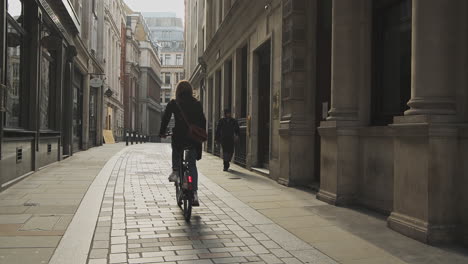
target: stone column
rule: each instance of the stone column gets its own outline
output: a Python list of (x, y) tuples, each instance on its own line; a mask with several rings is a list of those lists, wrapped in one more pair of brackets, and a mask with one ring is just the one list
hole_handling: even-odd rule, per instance
[(464, 74), (458, 70), (464, 66), (459, 62), (463, 59), (460, 52), (461, 48), (465, 48), (460, 40), (460, 30), (463, 23), (461, 13), (465, 11), (461, 9), (461, 0), (455, 0), (447, 1), (441, 0), (413, 0), (412, 43), (413, 68), (412, 91), (412, 97), (408, 104), (412, 108), (404, 113), (407, 115), (454, 115), (456, 112), (455, 94), (456, 88)]
[(223, 6), (223, 21), (224, 19), (227, 15), (229, 11), (231, 8), (231, 0), (221, 0), (224, 1)]
[(408, 236), (430, 244), (453, 241), (457, 236), (458, 230), (457, 184), (462, 181), (463, 160), (460, 156), (462, 150), (460, 137), (463, 133), (457, 118), (457, 100), (467, 100), (463, 98), (457, 99), (458, 94), (467, 88), (465, 68), (467, 40), (467, 4), (465, 0), (413, 0), (413, 31), (412, 97), (408, 105), (412, 108), (402, 117), (395, 117), (393, 126), (396, 133), (394, 144), (395, 159), (394, 164), (394, 194), (393, 211), (388, 220), (389, 227)]
[(213, 25), (214, 27), (213, 20), (213, 14), (212, 10), (213, 6), (212, 0), (206, 0), (205, 13), (205, 30), (206, 40), (203, 41), (206, 41), (206, 44), (205, 44), (207, 47), (213, 35)]
[(233, 76), (232, 74), (233, 82), (233, 88), (232, 113), (235, 118), (240, 118), (241, 116), (241, 102), (242, 76), (241, 71), (242, 73), (242, 53), (241, 49), (236, 49), (233, 56)]
[(360, 51), (361, 42), (362, 20), (362, 4), (367, 1), (360, 0), (356, 1), (342, 0), (334, 0), (333, 4), (332, 49), (332, 79), (331, 108), (329, 112), (329, 116), (327, 120), (350, 120), (355, 121), (358, 117), (358, 93), (362, 84), (360, 71), (362, 58)]
[(212, 152), (214, 155), (215, 149), (215, 139), (214, 141), (215, 135), (217, 122), (219, 118), (217, 113), (219, 108), (218, 102), (218, 98), (217, 98), (219, 95), (220, 89), (218, 89), (218, 82), (219, 77), (217, 71), (214, 71), (212, 85), (211, 89), (212, 93), (212, 102), (211, 109), (212, 113), (211, 117), (212, 117), (211, 121), (212, 129), (212, 133), (213, 137), (212, 142)]
[(317, 198), (332, 204), (354, 204), (358, 189), (359, 163), (359, 126), (365, 123), (363, 114), (360, 114), (359, 100), (364, 90), (369, 89), (370, 79), (370, 61), (371, 55), (370, 42), (372, 15), (371, 0), (358, 0), (354, 1), (344, 0), (333, 0), (332, 23), (332, 73), (331, 96), (331, 108), (327, 121), (321, 122), (319, 129), (321, 140), (321, 155), (320, 159), (321, 175), (321, 185)]

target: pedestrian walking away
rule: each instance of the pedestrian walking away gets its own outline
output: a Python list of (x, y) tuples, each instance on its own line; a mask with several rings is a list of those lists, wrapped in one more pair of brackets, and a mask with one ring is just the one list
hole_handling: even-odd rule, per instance
[(217, 126), (216, 131), (215, 139), (218, 144), (221, 144), (222, 148), (223, 155), (224, 171), (228, 171), (233, 156), (235, 144), (238, 138), (240, 129), (238, 123), (236, 119), (232, 118), (231, 109), (224, 109), (224, 118), (220, 119)]
[(189, 123), (201, 128), (206, 128), (206, 120), (201, 103), (193, 97), (193, 90), (191, 84), (187, 81), (180, 81), (177, 86), (176, 91), (176, 99), (169, 102), (163, 115), (160, 130), (160, 136), (164, 138), (167, 134), (167, 128), (173, 114), (174, 115), (175, 125), (172, 131), (172, 167), (173, 171), (169, 177), (169, 181), (175, 182), (177, 178), (180, 165), (180, 161), (181, 153), (187, 148), (189, 148), (188, 163), (189, 170), (193, 180), (193, 187), (195, 199), (194, 204), (195, 206), (199, 205), (197, 192), (198, 188), (198, 173), (196, 165), (196, 161), (202, 159), (202, 144), (187, 136), (189, 131)]

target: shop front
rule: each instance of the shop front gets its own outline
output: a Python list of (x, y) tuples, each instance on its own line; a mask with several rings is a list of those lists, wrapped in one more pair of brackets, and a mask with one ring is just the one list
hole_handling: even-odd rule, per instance
[(0, 15), (1, 35), (0, 47), (1, 65), (0, 136), (0, 190), (19, 179), (26, 174), (61, 159), (62, 155), (61, 149), (63, 126), (62, 112), (63, 106), (62, 98), (64, 89), (71, 86), (67, 77), (66, 67), (73, 59), (74, 54), (70, 34), (74, 34), (78, 31), (68, 14), (58, 14), (53, 11), (62, 9), (55, 9), (46, 1), (0, 0), (2, 7)]

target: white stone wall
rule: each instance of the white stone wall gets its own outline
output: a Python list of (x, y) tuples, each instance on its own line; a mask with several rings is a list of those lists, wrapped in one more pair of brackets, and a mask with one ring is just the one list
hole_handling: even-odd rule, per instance
[[(121, 138), (124, 129), (123, 114), (124, 109), (123, 104), (123, 89), (121, 80), (123, 76), (121, 76), (121, 52), (122, 26), (125, 22), (125, 18), (122, 0), (104, 0), (104, 7), (105, 18), (104, 31), (104, 39), (105, 83), (104, 88), (105, 92), (109, 88), (113, 93), (112, 98), (108, 100), (108, 105), (113, 109), (111, 118), (114, 122), (112, 129), (116, 138)], [(104, 113), (105, 117), (108, 114)]]

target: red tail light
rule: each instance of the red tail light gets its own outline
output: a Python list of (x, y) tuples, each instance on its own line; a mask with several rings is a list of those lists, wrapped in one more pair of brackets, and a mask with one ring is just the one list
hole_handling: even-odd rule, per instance
[(188, 176), (188, 182), (190, 183), (194, 182), (192, 180), (192, 176)]

